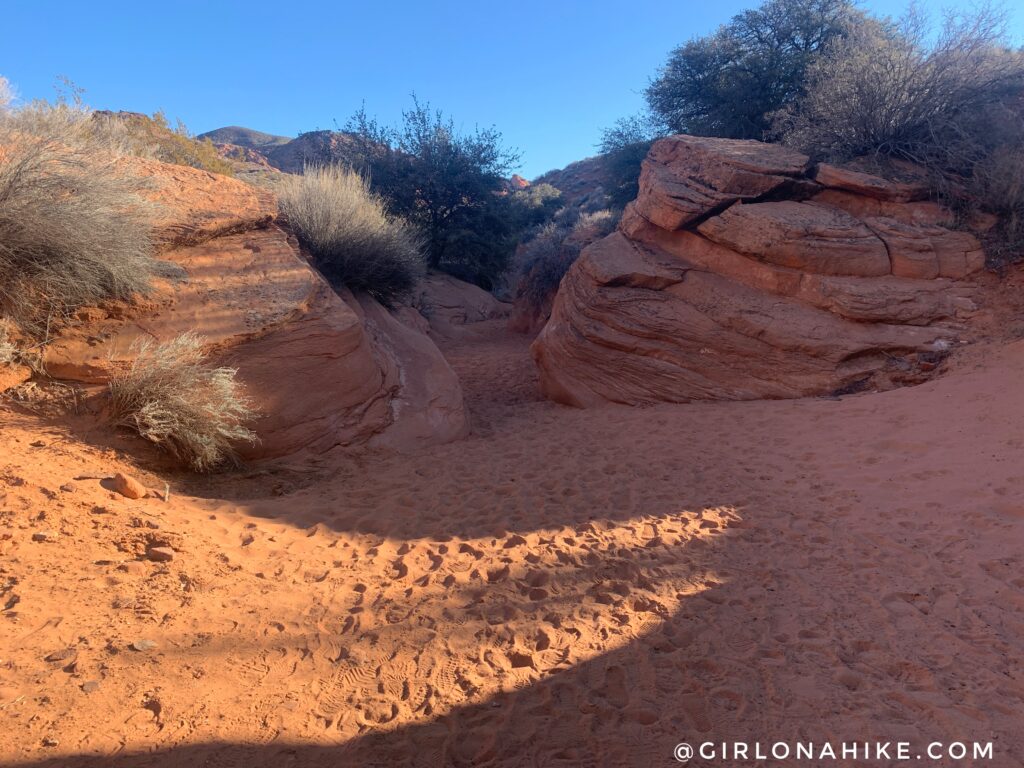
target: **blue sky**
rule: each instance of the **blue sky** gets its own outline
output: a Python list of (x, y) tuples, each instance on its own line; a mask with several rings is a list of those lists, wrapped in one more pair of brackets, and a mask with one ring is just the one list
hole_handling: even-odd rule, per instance
[[(602, 128), (642, 107), (642, 89), (671, 49), (695, 35), (705, 34), (758, 0), (675, 1), (550, 0), (375, 2), (175, 2), (169, 3), (6, 0), (0, 30), (0, 74), (12, 81), (22, 98), (52, 97), (56, 77), (67, 76), (85, 90), (85, 101), (96, 108), (152, 112), (162, 109), (197, 133), (227, 125), (240, 125), (285, 135), (343, 124), (364, 100), (368, 111), (386, 122), (396, 121), (413, 91), (450, 115), (463, 127), (495, 125), (523, 155), (520, 172), (528, 178), (592, 154)], [(898, 14), (906, 7), (904, 0), (867, 0), (863, 5), (874, 12)], [(1024, 38), (1024, 12), (1013, 12), (1014, 37)], [(951, 3), (927, 0), (920, 5), (937, 10)]]

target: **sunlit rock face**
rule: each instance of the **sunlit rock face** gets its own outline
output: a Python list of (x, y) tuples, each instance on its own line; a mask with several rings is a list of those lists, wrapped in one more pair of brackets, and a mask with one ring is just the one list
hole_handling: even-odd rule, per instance
[(964, 279), (984, 266), (983, 247), (972, 234), (950, 229), (951, 213), (927, 198), (927, 187), (917, 182), (894, 182), (855, 170), (812, 164), (806, 156), (780, 146), (751, 141), (676, 136), (656, 141), (643, 165), (638, 199), (628, 206), (618, 231), (586, 248), (562, 282), (549, 321), (532, 347), (546, 396), (573, 405), (785, 398), (890, 387), (923, 381), (960, 338), (964, 318), (975, 310), (972, 284)]
[(151, 295), (131, 304), (85, 309), (46, 349), (45, 368), (54, 378), (103, 385), (113, 373), (131, 364), (141, 340), (166, 341), (188, 331), (201, 335), (215, 363), (232, 366), (261, 414), (253, 426), (260, 442), (240, 448), (247, 458), (265, 458), (367, 444), (400, 451), (459, 438), (468, 433), (469, 423), (458, 379), (423, 328), (423, 318), (412, 310), (391, 313), (371, 298), (332, 289), (303, 254), (296, 239), (276, 223), (277, 205), (274, 195), (225, 176), (139, 158), (123, 158), (123, 172), (149, 177), (155, 210), (155, 236), (161, 259), (174, 266), (175, 277), (157, 282)]

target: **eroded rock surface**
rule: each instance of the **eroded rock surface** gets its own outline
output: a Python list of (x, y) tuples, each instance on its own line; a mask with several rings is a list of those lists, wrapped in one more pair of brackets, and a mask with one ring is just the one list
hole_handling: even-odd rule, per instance
[(431, 331), (443, 336), (449, 336), (458, 332), (459, 327), (483, 321), (508, 317), (511, 311), (510, 305), (497, 299), (490, 293), (477, 286), (440, 272), (431, 272), (417, 286), (411, 304), (426, 320)]
[(104, 384), (113, 372), (130, 364), (139, 340), (165, 341), (190, 330), (203, 336), (216, 362), (234, 367), (262, 414), (254, 426), (260, 444), (242, 451), (250, 458), (276, 457), (306, 450), (317, 452), (371, 441), (400, 451), (425, 442), (444, 442), (468, 432), (468, 419), (457, 379), (434, 344), (416, 324), (407, 325), (368, 297), (340, 296), (306, 261), (295, 239), (273, 223), (277, 207), (272, 195), (226, 177), (150, 161), (125, 161), (128, 170), (152, 177), (155, 201), (160, 205), (157, 235), (164, 247), (159, 256), (180, 268), (183, 278), (163, 280), (152, 294), (135, 305), (87, 309), (46, 351), (45, 366), (53, 377), (92, 384)]
[(972, 286), (962, 280), (984, 266), (984, 252), (973, 234), (947, 229), (950, 213), (926, 199), (921, 185), (892, 182), (866, 173), (810, 163), (808, 158), (785, 148), (756, 142), (677, 136), (656, 142), (643, 166), (638, 199), (628, 207), (617, 232), (585, 249), (562, 283), (550, 319), (532, 348), (546, 396), (576, 406), (702, 399), (786, 398), (891, 386), (922, 381), (961, 338), (964, 320), (974, 309)]

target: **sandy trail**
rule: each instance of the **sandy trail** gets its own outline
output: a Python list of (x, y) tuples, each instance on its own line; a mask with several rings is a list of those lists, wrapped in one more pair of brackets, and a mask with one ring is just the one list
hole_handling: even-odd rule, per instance
[[(920, 752), (930, 741), (993, 741), (993, 767), (1024, 765), (1024, 401), (1017, 392), (1024, 373), (1024, 342), (995, 351), (985, 360), (918, 388), (832, 400), (703, 404), (577, 411), (539, 400), (525, 340), (486, 323), (443, 348), (464, 383), (475, 426), (469, 439), (412, 456), (335, 458), (318, 482), (242, 500), (237, 479), (190, 497), (177, 491), (170, 502), (116, 498), (91, 479), (57, 490), (75, 476), (114, 472), (123, 460), (35, 417), (5, 412), (0, 446), (0, 606), (19, 598), (0, 618), (0, 762), (6, 765), (209, 766), (353, 765), (630, 766), (672, 765), (671, 748), (680, 741), (908, 741)], [(169, 564), (137, 559), (154, 542), (179, 550)], [(743, 761), (696, 761), (692, 765), (742, 765)], [(52, 541), (32, 541), (43, 529), (57, 535)], [(44, 658), (69, 647), (66, 659)]]

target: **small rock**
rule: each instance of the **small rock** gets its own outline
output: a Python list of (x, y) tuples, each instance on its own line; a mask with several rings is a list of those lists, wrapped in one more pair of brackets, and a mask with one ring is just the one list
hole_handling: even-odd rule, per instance
[(51, 531), (38, 531), (32, 534), (32, 540), (36, 542), (48, 542), (56, 540), (59, 535)]
[(45, 657), (45, 661), (52, 662), (58, 662), (69, 661), (75, 659), (77, 655), (77, 651), (73, 648), (68, 647), (51, 653)]
[(152, 561), (157, 562), (169, 562), (173, 560), (175, 556), (175, 551), (169, 547), (155, 546), (147, 549), (147, 558)]
[(136, 479), (121, 473), (117, 473), (112, 479), (112, 489), (118, 493), (130, 499), (139, 499), (144, 498), (147, 494), (146, 488)]
[(60, 486), (60, 490), (65, 493), (72, 493), (76, 491), (78, 487), (73, 483), (69, 482)]
[(100, 683), (97, 679), (84, 682), (81, 687), (82, 691), (86, 693), (90, 693), (94, 692), (99, 689)]
[(155, 649), (157, 645), (154, 641), (145, 639), (133, 641), (129, 647), (136, 651), (143, 652)]
[(53, 737), (47, 736), (42, 741), (42, 745), (45, 747), (55, 747), (59, 745), (59, 740)]

